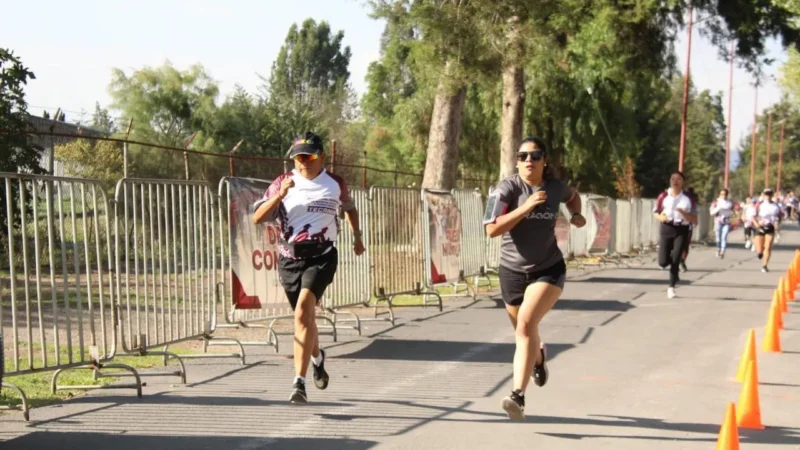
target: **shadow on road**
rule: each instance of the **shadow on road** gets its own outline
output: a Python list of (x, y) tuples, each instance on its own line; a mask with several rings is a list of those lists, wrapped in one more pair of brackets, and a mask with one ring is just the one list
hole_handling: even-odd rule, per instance
[[(711, 424), (672, 422), (651, 418), (607, 415), (589, 415), (600, 419), (541, 416), (534, 416), (526, 417), (527, 422), (541, 424), (587, 425), (596, 426), (648, 429), (682, 433), (702, 433), (710, 436), (685, 437), (640, 435), (625, 435), (570, 433), (540, 433), (547, 436), (578, 440), (592, 438), (623, 439), (634, 439), (676, 441), (716, 441), (720, 428), (720, 424)], [(750, 443), (777, 444), (800, 444), (800, 429), (796, 428), (776, 427), (768, 427), (764, 430), (755, 430), (739, 429), (740, 440), (744, 444)]]
[(95, 448), (121, 450), (134, 450), (160, 448), (167, 448), (171, 450), (202, 450), (275, 448), (280, 449), (323, 449), (327, 448), (366, 449), (374, 447), (378, 442), (350, 439), (296, 438), (240, 437), (137, 435), (90, 433), (52, 432), (34, 432), (24, 436), (4, 442), (3, 449), (8, 450), (56, 449), (63, 450), (84, 450), (88, 448)]
[[(475, 342), (391, 339), (376, 339), (367, 346), (352, 353), (339, 355), (336, 359), (363, 359), (386, 360), (427, 361), (439, 362), (450, 361), (469, 363), (492, 363), (509, 364), (513, 359), (515, 345), (510, 343), (506, 344)], [(563, 344), (553, 343), (547, 345), (548, 360), (555, 358), (558, 354), (575, 347), (571, 344)]]

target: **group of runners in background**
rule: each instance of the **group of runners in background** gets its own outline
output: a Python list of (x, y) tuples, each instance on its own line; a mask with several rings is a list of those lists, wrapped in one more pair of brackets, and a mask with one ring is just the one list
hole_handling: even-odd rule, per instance
[[(710, 212), (714, 225), (714, 232), (717, 249), (716, 258), (724, 259), (730, 231), (741, 225), (744, 231), (745, 248), (757, 253), (762, 272), (767, 273), (773, 245), (780, 240), (780, 225), (783, 220), (797, 220), (798, 199), (791, 190), (776, 195), (771, 188), (765, 188), (759, 196), (747, 197), (742, 204), (734, 203), (729, 197), (729, 189), (722, 189), (710, 206)], [(658, 262), (662, 269), (670, 271), (670, 281), (667, 294), (669, 298), (677, 297), (676, 288), (680, 270), (687, 271), (686, 263), (692, 235), (692, 229), (697, 223), (697, 197), (692, 188), (684, 189), (685, 178), (681, 172), (675, 172), (670, 179), (670, 187), (658, 197), (653, 213), (661, 223)]]

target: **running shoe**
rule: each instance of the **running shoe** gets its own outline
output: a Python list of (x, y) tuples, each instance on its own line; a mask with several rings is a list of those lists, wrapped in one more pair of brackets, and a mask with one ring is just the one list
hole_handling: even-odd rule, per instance
[(533, 368), (533, 372), (532, 376), (534, 382), (537, 386), (542, 387), (547, 383), (549, 371), (546, 365), (546, 358), (547, 360), (546, 349), (544, 343), (542, 343), (540, 349), (542, 356), (542, 360), (541, 364), (535, 364)]
[(769, 270), (767, 266), (765, 265), (766, 266), (762, 266), (761, 272), (764, 273), (770, 272), (769, 271)]
[(688, 272), (688, 269), (684, 261), (683, 260), (680, 264), (680, 266), (683, 272)]
[(290, 402), (294, 404), (307, 404), (307, 396), (304, 382), (297, 380), (293, 385), (293, 391), (290, 397)]
[(324, 367), (326, 359), (326, 354), (324, 350), (320, 349), (322, 360), (319, 366), (312, 364), (313, 370), (313, 378), (315, 386), (319, 389), (323, 390), (327, 388), (329, 380), (329, 376)]
[(512, 391), (510, 395), (504, 398), (502, 402), (502, 407), (507, 414), (509, 419), (514, 420), (524, 420), (524, 412), (525, 402), (524, 397), (519, 395), (518, 391)]
[(669, 299), (675, 298), (678, 296), (674, 287), (669, 287), (667, 291), (667, 295)]

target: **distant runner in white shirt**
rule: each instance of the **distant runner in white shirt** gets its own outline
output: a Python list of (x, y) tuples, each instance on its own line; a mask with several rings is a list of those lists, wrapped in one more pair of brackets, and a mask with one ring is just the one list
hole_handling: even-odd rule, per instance
[(686, 241), (689, 237), (690, 224), (697, 222), (696, 207), (693, 199), (683, 191), (684, 177), (682, 173), (674, 172), (670, 179), (670, 188), (662, 193), (658, 198), (653, 212), (656, 219), (661, 222), (658, 258), (658, 264), (663, 268), (670, 266), (670, 279), (667, 294), (670, 299), (677, 296), (675, 288), (679, 279), (678, 275), (683, 251), (686, 245)]
[(335, 245), (340, 228), (338, 216), (341, 212), (346, 215), (354, 236), (354, 253), (359, 256), (365, 251), (359, 228), (359, 218), (346, 184), (342, 178), (328, 172), (324, 169), (325, 155), (321, 138), (310, 131), (294, 140), (289, 155), (295, 161), (295, 169), (278, 177), (269, 187), (263, 199), (256, 203), (256, 210), (253, 218), (254, 224), (277, 219), (280, 226), (279, 263), (278, 270), (280, 281), (294, 312), (294, 351), (295, 377), (290, 402), (296, 404), (307, 404), (305, 380), (310, 358), (313, 366), (313, 375), (315, 386), (320, 389), (326, 389), (330, 378), (324, 367), (325, 351), (320, 349), (317, 330), (315, 308), (329, 284), (333, 281), (338, 265), (338, 251)]
[(776, 228), (780, 220), (782, 213), (779, 205), (773, 201), (773, 192), (770, 188), (766, 188), (763, 192), (763, 198), (756, 206), (756, 215), (754, 218), (754, 224), (757, 234), (755, 239), (756, 249), (757, 253), (762, 265), (762, 272), (769, 272), (768, 266), (771, 254)]
[(729, 193), (728, 189), (722, 189), (717, 199), (711, 204), (710, 213), (714, 218), (716, 239), (717, 243), (717, 258), (723, 258), (727, 247), (727, 241), (731, 226), (731, 217), (733, 213), (733, 204), (728, 198)]

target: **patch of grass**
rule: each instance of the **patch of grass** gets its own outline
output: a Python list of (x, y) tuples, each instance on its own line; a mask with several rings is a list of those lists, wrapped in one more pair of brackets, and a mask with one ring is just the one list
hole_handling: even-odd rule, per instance
[[(4, 381), (15, 385), (23, 390), (28, 398), (30, 407), (34, 408), (54, 404), (77, 395), (81, 395), (87, 391), (83, 390), (65, 391), (58, 391), (54, 394), (50, 392), (50, 385), (54, 369), (30, 374), (4, 377)], [(106, 385), (119, 381), (117, 377), (93, 379), (93, 371), (86, 369), (66, 370), (59, 377), (59, 385)], [(110, 362), (125, 364), (136, 369), (143, 369), (163, 366), (163, 356), (121, 356), (115, 358)], [(5, 388), (0, 393), (0, 406), (19, 406), (21, 402), (17, 391)], [(170, 348), (170, 351), (179, 355), (193, 353), (190, 349)], [(13, 367), (13, 361), (6, 357), (4, 366), (8, 369)], [(67, 360), (68, 353), (66, 349), (61, 349), (62, 362)], [(79, 360), (81, 352), (73, 351), (73, 360)], [(19, 367), (27, 367), (28, 363), (27, 359), (21, 359)], [(41, 366), (42, 362), (40, 357), (34, 357), (35, 365)], [(108, 369), (117, 373), (119, 369)], [(53, 347), (48, 346), (52, 355)]]

